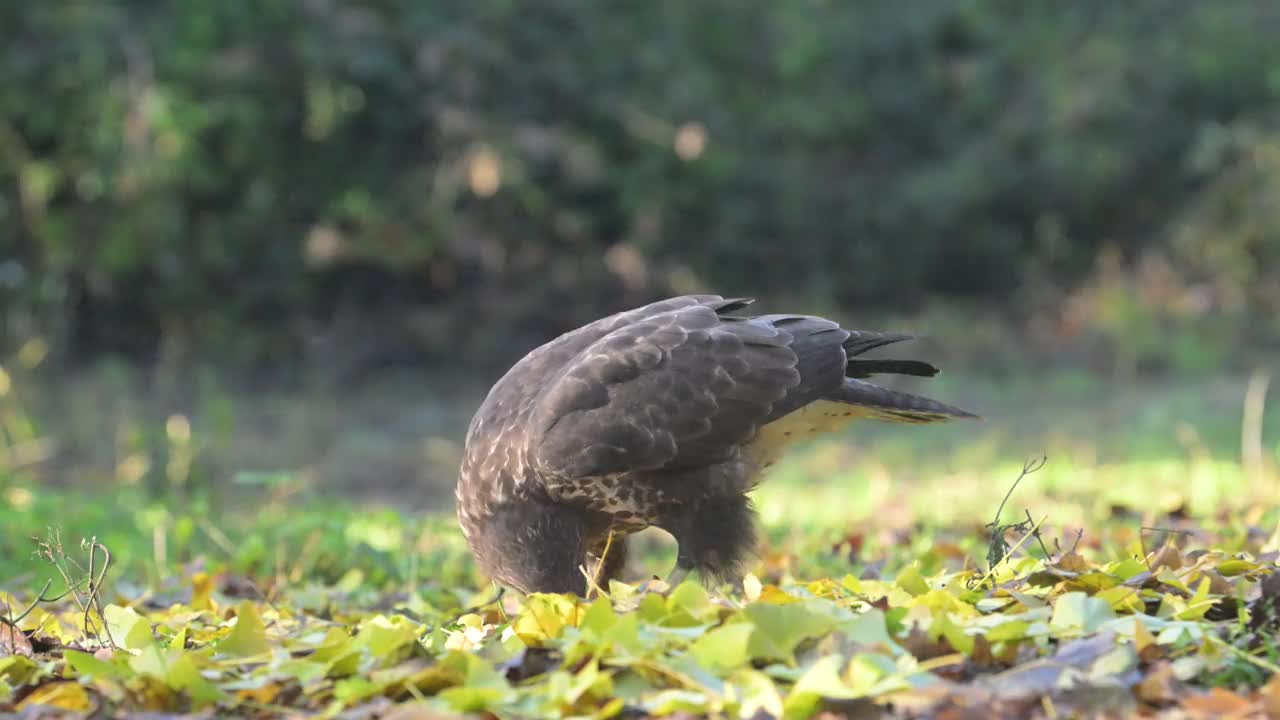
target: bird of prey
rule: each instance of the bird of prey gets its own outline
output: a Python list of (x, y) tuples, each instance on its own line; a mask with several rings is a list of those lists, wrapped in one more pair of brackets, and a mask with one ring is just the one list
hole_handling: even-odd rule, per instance
[(867, 379), (882, 372), (931, 377), (938, 369), (922, 361), (862, 358), (868, 350), (908, 339), (909, 335), (849, 330), (825, 318), (802, 315), (733, 315), (753, 301), (694, 294), (668, 299), (598, 320), (535, 348), (492, 387), (470, 424), (456, 494), (460, 526), (481, 568), (497, 582), (523, 592), (583, 593), (586, 567), (604, 581), (619, 574), (626, 560), (626, 535), (653, 525), (672, 534), (679, 547), (672, 585), (696, 569), (706, 581), (736, 580), (756, 546), (755, 521), (747, 494), (790, 441), (838, 428), (856, 417), (918, 424), (976, 416), (941, 402), (875, 385)]

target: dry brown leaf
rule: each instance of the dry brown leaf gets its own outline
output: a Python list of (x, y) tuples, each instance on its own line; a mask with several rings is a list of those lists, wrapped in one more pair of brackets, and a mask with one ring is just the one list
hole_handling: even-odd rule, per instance
[(1263, 712), (1269, 720), (1280, 720), (1280, 672), (1272, 676), (1269, 682), (1259, 690), (1259, 697)]
[(1201, 576), (1209, 579), (1210, 583), (1210, 592), (1219, 595), (1230, 595), (1233, 591), (1233, 585), (1225, 577), (1215, 570), (1206, 568), (1200, 571)]
[(10, 625), (0, 622), (0, 657), (5, 657), (16, 655), (32, 657), (33, 649), (30, 641), (24, 633)]
[(1087, 572), (1090, 568), (1089, 564), (1082, 555), (1074, 551), (1063, 554), (1054, 565), (1056, 567), (1066, 571), (1078, 573)]
[(952, 654), (956, 651), (944, 637), (932, 638), (917, 625), (913, 625), (909, 633), (901, 642), (902, 647), (917, 659), (921, 661)]
[(1153, 666), (1135, 688), (1135, 693), (1142, 702), (1153, 705), (1160, 706), (1172, 704), (1178, 699), (1180, 686), (1170, 664), (1166, 661), (1162, 661)]
[(1206, 693), (1187, 697), (1183, 701), (1183, 707), (1190, 717), (1219, 720), (1240, 719), (1257, 717), (1260, 710), (1259, 703), (1224, 688), (1216, 687)]
[(1148, 554), (1145, 562), (1152, 571), (1164, 567), (1175, 570), (1182, 568), (1184, 564), (1184, 559), (1181, 552), (1171, 544), (1167, 544), (1158, 550)]
[(974, 646), (970, 658), (975, 664), (986, 666), (993, 665), (996, 663), (992, 648), (985, 635), (979, 635), (974, 638)]

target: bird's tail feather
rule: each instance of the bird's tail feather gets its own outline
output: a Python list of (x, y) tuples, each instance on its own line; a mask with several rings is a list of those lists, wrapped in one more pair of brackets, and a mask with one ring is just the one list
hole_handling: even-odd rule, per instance
[(868, 417), (892, 422), (909, 423), (928, 423), (960, 418), (979, 418), (975, 414), (926, 397), (889, 389), (875, 384), (854, 378), (846, 378), (840, 389), (828, 399), (862, 408)]

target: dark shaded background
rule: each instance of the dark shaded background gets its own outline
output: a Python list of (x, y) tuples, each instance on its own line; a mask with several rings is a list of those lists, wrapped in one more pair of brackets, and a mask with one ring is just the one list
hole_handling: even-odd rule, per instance
[[(1158, 1), (774, 2), (401, 1), (83, 2), (0, 3), (0, 358), (32, 421), (6, 424), (8, 467), (33, 467), (55, 456), (78, 466), (104, 466), (125, 480), (176, 474), (150, 461), (185, 440), (228, 448), (229, 467), (193, 450), (208, 478), (248, 466), (305, 468), (351, 437), (362, 437), (347, 484), (414, 478), (426, 455), (451, 468), (463, 423), (486, 384), (532, 346), (593, 317), (666, 295), (694, 291), (763, 297), (771, 309), (821, 311), (865, 327), (902, 323), (935, 336), (934, 351), (963, 373), (1078, 368), (1112, 379), (1240, 372), (1275, 362), (1280, 341), (1280, 4), (1265, 0), (1204, 3)], [(361, 393), (362, 385), (406, 368), (424, 384), (392, 393), (422, 405), (420, 416)], [(398, 461), (379, 450), (385, 437), (447, 437)], [(268, 393), (238, 404), (224, 398), (226, 387), (294, 392), (293, 405)], [(281, 433), (312, 439), (290, 453)], [(355, 432), (345, 421), (355, 414), (372, 419)]]
[(258, 367), (298, 362), (328, 333), (358, 332), (363, 343), (409, 349), (434, 360), (493, 350), (506, 360), (536, 339), (612, 309), (675, 292), (705, 290), (787, 297), (811, 307), (906, 311), (940, 300), (973, 300), (1003, 314), (1052, 313), (1114, 253), (1115, 271), (1160, 274), (1161, 296), (1142, 310), (1177, 322), (1204, 314), (1264, 319), (1249, 335), (1275, 335), (1280, 307), (1280, 147), (1280, 5), (1268, 2), (748, 2), (654, 3), (275, 0), (264, 2), (63, 2), (3, 4), (0, 55), (0, 319), (6, 344), (41, 333), (64, 359), (116, 353), (147, 362), (165, 353)]

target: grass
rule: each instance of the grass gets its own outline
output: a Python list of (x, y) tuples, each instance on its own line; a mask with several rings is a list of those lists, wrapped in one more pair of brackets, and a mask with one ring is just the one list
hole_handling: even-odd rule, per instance
[[(91, 386), (93, 402), (14, 391), (0, 398), (0, 422), (11, 451), (0, 475), (0, 591), (27, 602), (61, 572), (35, 549), (61, 538), (63, 572), (81, 578), (88, 559), (80, 541), (91, 539), (109, 548), (113, 561), (102, 594), (117, 625), (125, 608), (146, 609), (158, 637), (189, 631), (210, 646), (304, 642), (306, 621), (283, 637), (240, 637), (226, 623), (227, 616), (262, 612), (267, 634), (291, 627), (286, 616), (314, 616), (368, 634), (366, 623), (389, 623), (412, 639), (412, 629), (372, 613), (404, 613), (421, 621), (426, 655), (464, 681), (454, 707), (489, 707), (466, 691), (494, 681), (491, 665), (470, 665), (455, 650), (475, 641), (478, 656), (513, 667), (518, 658), (494, 644), (504, 619), (487, 610), (466, 628), (446, 623), (490, 593), (469, 556), (446, 503), (457, 451), (457, 431), (439, 418), (466, 416), (462, 409), (422, 411), (415, 393), (394, 381), (364, 397), (210, 394), (189, 406), (140, 397), (125, 409), (120, 386)], [(1035, 523), (1040, 537), (1024, 539), (999, 581), (1053, 603), (1093, 607), (1063, 579), (1047, 596), (1037, 582), (1074, 547), (1096, 576), (1115, 584), (1166, 544), (1188, 559), (1208, 550), (1219, 563), (1280, 549), (1280, 422), (1262, 429), (1263, 468), (1245, 468), (1240, 459), (1244, 379), (1226, 377), (1116, 384), (1076, 372), (1037, 376), (946, 376), (929, 385), (929, 393), (983, 413), (987, 421), (925, 428), (867, 424), (796, 449), (754, 495), (766, 538), (755, 576), (778, 591), (758, 603), (792, 602), (810, 592), (888, 592), (886, 623), (914, 660), (879, 658), (876, 672), (898, 683), (922, 679), (914, 664), (935, 652), (973, 656), (971, 629), (957, 636), (934, 591), (961, 577), (968, 584), (992, 582), (986, 568), (992, 518), (1027, 458), (1049, 456), (1045, 468), (1023, 479), (1009, 499), (999, 524)], [(1269, 681), (1277, 658), (1249, 650), (1253, 633), (1239, 620), (1212, 626), (1223, 652), (1169, 646), (1165, 656), (1198, 658), (1192, 684), (1240, 689), (1245, 703)], [(660, 654), (634, 702), (644, 708), (711, 708), (727, 701), (667, 686), (690, 667), (667, 667), (671, 649)], [(1155, 630), (1171, 617), (1199, 617), (1186, 559), (1187, 591), (1170, 574), (1148, 595)], [(665, 574), (675, 556), (669, 539), (655, 530), (633, 538), (633, 579)], [(338, 680), (316, 691), (332, 711), (393, 690)], [(682, 595), (702, 610), (649, 607), (644, 623), (735, 622)], [(223, 673), (231, 689), (276, 680), (224, 660), (203, 668), (206, 677)], [(812, 705), (791, 686), (797, 678), (780, 669), (768, 677), (785, 694), (789, 716)], [(989, 630), (981, 605), (981, 594), (960, 593), (962, 616)], [(45, 461), (18, 463), (14, 450), (50, 440), (55, 450)], [(931, 619), (933, 649), (907, 637), (908, 618)], [(1256, 600), (1255, 577), (1240, 575), (1229, 590), (1238, 603)], [(526, 688), (501, 707), (551, 712)], [(740, 619), (765, 637), (769, 612), (748, 608)], [(604, 703), (606, 683), (582, 695), (588, 712), (603, 712)], [(398, 655), (366, 661), (399, 678), (405, 661)], [(230, 613), (246, 582), (261, 605)], [(693, 644), (687, 652), (711, 662), (730, 649)], [(173, 613), (194, 603), (223, 609), (223, 615)], [(554, 633), (537, 641), (571, 656), (574, 651)], [(244, 701), (206, 689), (225, 709)], [(201, 577), (214, 577), (214, 601), (205, 601)], [(371, 489), (358, 503), (343, 493), (355, 485)], [(1136, 608), (1104, 592), (1123, 616)], [(410, 476), (381, 476), (388, 468), (416, 468)], [(197, 705), (203, 696), (169, 676)], [(1036, 652), (1047, 658), (1057, 645), (1038, 643)], [(77, 407), (74, 417), (49, 412), (56, 407)], [(235, 462), (241, 442), (252, 463)], [(563, 670), (584, 683), (581, 665)], [(516, 603), (507, 609), (520, 617), (530, 606)], [(621, 619), (629, 601), (613, 598)], [(850, 668), (844, 683), (869, 671)]]
[[(98, 536), (143, 583), (159, 581), (196, 559), (284, 577), (322, 572), (327, 579), (356, 559), (343, 557), (348, 546), (366, 553), (371, 576), (409, 578), (412, 564), (429, 567), (449, 554), (452, 579), (469, 564), (447, 510), (466, 409), (475, 405), (476, 389), (458, 383), (446, 394), (426, 385), (411, 393), (400, 377), (348, 399), (309, 389), (296, 394), (231, 394), (206, 377), (182, 408), (176, 396), (150, 397), (125, 370), (110, 367), (62, 384), (13, 385), (0, 400), (0, 423), (12, 447), (46, 442), (69, 456), (0, 471), (0, 583), (39, 571), (29, 552), (31, 539), (59, 527), (67, 538)], [(1220, 377), (1116, 383), (1078, 371), (993, 377), (947, 373), (919, 388), (984, 414), (986, 420), (918, 428), (869, 423), (798, 449), (774, 470), (754, 497), (767, 533), (786, 553), (856, 534), (979, 528), (986, 523), (1026, 458), (1048, 455), (1046, 467), (1021, 485), (1007, 513), (1049, 514), (1051, 525), (1074, 529), (1108, 521), (1115, 507), (1132, 508), (1148, 519), (1183, 510), (1201, 517), (1276, 504), (1274, 468), (1280, 464), (1280, 421), (1265, 425), (1261, 443), (1271, 474), (1260, 483), (1239, 462), (1244, 378)], [(665, 541), (652, 532), (637, 542), (660, 558)], [(418, 398), (435, 396), (446, 407), (428, 412)], [(344, 491), (364, 487), (360, 505), (351, 506)], [(636, 568), (638, 573), (663, 571), (662, 560)], [(1270, 416), (1280, 418), (1280, 398), (1272, 394)], [(388, 469), (415, 467), (408, 477)], [(1274, 522), (1265, 512), (1256, 522)]]

